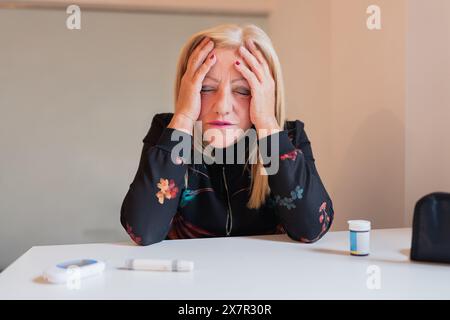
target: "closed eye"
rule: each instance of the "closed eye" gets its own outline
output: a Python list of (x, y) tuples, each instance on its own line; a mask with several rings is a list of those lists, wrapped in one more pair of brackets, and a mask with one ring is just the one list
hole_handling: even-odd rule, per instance
[(251, 94), (250, 90), (247, 88), (243, 86), (240, 86), (235, 88), (236, 92), (242, 95), (247, 96)]
[(250, 94), (250, 91), (246, 90), (238, 90), (240, 91), (235, 91), (242, 95), (247, 96), (251, 95)]
[[(244, 89), (240, 89), (235, 91), (237, 93), (244, 96), (249, 96), (251, 92), (248, 90)], [(202, 87), (201, 92), (203, 93), (212, 92), (216, 90), (214, 88), (206, 87)]]
[(213, 89), (205, 87), (202, 87), (201, 92), (208, 92), (215, 91)]

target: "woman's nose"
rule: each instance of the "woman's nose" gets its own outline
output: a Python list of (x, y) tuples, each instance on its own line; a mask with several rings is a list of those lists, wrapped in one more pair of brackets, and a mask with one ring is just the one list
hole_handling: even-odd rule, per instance
[(228, 94), (224, 93), (220, 94), (219, 93), (216, 101), (215, 100), (214, 111), (217, 113), (221, 115), (224, 115), (229, 114), (232, 107), (231, 99)]
[(225, 115), (229, 114), (229, 111), (227, 109), (223, 108), (216, 108), (215, 112), (220, 115)]

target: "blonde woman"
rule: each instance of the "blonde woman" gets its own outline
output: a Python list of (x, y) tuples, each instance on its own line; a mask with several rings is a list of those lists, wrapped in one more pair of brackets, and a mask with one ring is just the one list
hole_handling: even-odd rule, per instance
[[(310, 143), (304, 129), (304, 123), (298, 120), (290, 121), (285, 120), (284, 88), (280, 63), (269, 37), (263, 30), (254, 25), (239, 26), (234, 24), (225, 24), (193, 34), (180, 53), (175, 84), (175, 109), (173, 113), (156, 114), (145, 138), (138, 169), (121, 207), (121, 224), (133, 240), (140, 245), (148, 245), (167, 239), (258, 235), (265, 234), (286, 233), (292, 239), (308, 243), (317, 241), (330, 229), (334, 215), (332, 202), (317, 172)], [(268, 165), (261, 154), (261, 145), (268, 146), (268, 156), (278, 164), (276, 172), (269, 174), (266, 169)], [(193, 161), (203, 148), (198, 148), (197, 124), (200, 124), (200, 146), (210, 146), (208, 156), (201, 157), (201, 161)], [(172, 157), (181, 140), (193, 147), (190, 152), (182, 152), (176, 157)], [(246, 141), (250, 130), (256, 132), (256, 145), (246, 144), (244, 149), (238, 148), (239, 144)], [(213, 161), (220, 152), (224, 161)], [(237, 161), (239, 156), (244, 158), (244, 163)]]

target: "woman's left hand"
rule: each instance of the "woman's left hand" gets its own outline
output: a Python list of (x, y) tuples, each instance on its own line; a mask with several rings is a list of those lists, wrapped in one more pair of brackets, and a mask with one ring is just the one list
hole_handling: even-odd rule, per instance
[(251, 40), (246, 40), (246, 47), (242, 45), (239, 49), (240, 54), (248, 65), (248, 67), (237, 60), (234, 64), (236, 68), (248, 82), (251, 88), (251, 92), (252, 96), (250, 104), (250, 119), (257, 129), (264, 129), (271, 130), (279, 128), (275, 115), (275, 82), (273, 78), (268, 64), (262, 53), (254, 44)]

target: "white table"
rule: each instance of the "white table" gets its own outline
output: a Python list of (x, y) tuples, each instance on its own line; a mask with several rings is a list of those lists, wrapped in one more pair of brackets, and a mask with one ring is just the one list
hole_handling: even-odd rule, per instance
[[(292, 299), (450, 299), (450, 265), (409, 261), (409, 250), (411, 242), (411, 229), (384, 229), (371, 231), (371, 254), (366, 257), (350, 256), (348, 252), (348, 232), (331, 232), (315, 244), (305, 244), (291, 241), (284, 235), (178, 240), (171, 240), (144, 247), (135, 246), (131, 243), (42, 246), (33, 247), (0, 274), (0, 299)], [(81, 280), (80, 289), (75, 289), (62, 285), (48, 284), (40, 276), (43, 269), (58, 262), (88, 257), (107, 261), (108, 266), (103, 276)], [(189, 273), (134, 271), (121, 269), (125, 258), (140, 257), (164, 259), (174, 258), (192, 260), (195, 264), (194, 271)], [(377, 275), (367, 273), (368, 267), (375, 265), (380, 269), (380, 289), (367, 286), (368, 279)]]

